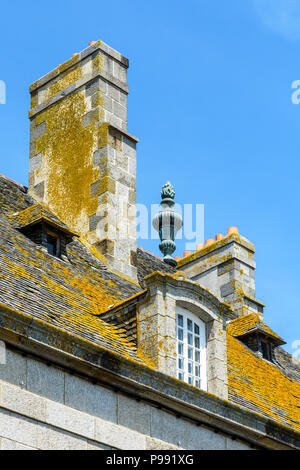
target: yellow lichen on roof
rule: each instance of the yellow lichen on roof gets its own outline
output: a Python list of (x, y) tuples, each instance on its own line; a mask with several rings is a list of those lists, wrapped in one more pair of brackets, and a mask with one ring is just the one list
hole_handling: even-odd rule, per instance
[(258, 326), (268, 334), (274, 337), (274, 338), (281, 339), (273, 330), (260, 319), (258, 313), (250, 313), (250, 314), (243, 316), (233, 320), (228, 324), (227, 329), (228, 333), (235, 337), (244, 335), (244, 334)]
[(43, 210), (45, 206), (41, 203), (37, 203), (19, 212), (16, 216), (15, 221), (22, 226), (24, 226), (31, 223), (32, 221), (42, 217)]
[[(72, 264), (62, 263), (55, 258), (42, 251), (36, 251), (34, 256), (16, 242), (14, 258), (2, 254), (2, 262), (5, 267), (2, 271), (2, 277), (11, 282), (22, 284), (22, 289), (15, 291), (12, 305), (16, 306), (21, 314), (37, 310), (39, 318), (54, 324), (63, 330), (67, 330), (80, 335), (84, 332), (85, 337), (89, 337), (91, 341), (97, 342), (101, 337), (101, 343), (113, 345), (114, 350), (118, 351), (122, 356), (133, 359), (138, 357), (135, 344), (127, 340), (126, 335), (115, 327), (94, 316), (107, 310), (110, 305), (119, 301), (120, 297), (119, 287), (109, 279), (105, 279), (95, 271), (89, 272), (88, 267), (77, 270)], [(46, 302), (43, 309), (35, 300), (37, 295), (44, 298)], [(2, 290), (3, 297), (11, 298), (10, 292)]]
[(257, 357), (245, 346), (237, 339), (227, 332), (228, 381), (228, 390), (231, 401), (235, 401), (235, 397), (240, 404), (240, 398), (246, 401), (244, 405), (256, 410), (260, 413), (273, 419), (281, 424), (289, 426), (300, 432), (300, 384), (286, 376), (274, 365), (269, 362)]
[(46, 204), (41, 202), (33, 205), (15, 214), (9, 216), (9, 219), (13, 221), (14, 225), (20, 228), (24, 228), (31, 225), (38, 223), (42, 221), (46, 222), (51, 225), (56, 227), (63, 231), (67, 232), (71, 235), (77, 235), (71, 232), (70, 229), (51, 212)]

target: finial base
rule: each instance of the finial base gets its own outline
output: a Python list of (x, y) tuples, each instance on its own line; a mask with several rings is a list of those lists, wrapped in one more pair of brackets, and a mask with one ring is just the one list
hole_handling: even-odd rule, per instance
[(169, 255), (168, 255), (164, 257), (163, 260), (165, 263), (173, 267), (176, 267), (177, 265), (177, 261)]

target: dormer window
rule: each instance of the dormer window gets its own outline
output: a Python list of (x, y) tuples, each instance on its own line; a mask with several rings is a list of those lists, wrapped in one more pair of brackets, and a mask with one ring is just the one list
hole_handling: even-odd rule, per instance
[(60, 256), (60, 238), (58, 234), (56, 234), (53, 232), (48, 231), (46, 235), (47, 237), (47, 252), (51, 255), (58, 257)]
[(176, 326), (177, 334), (177, 375), (178, 379), (205, 390), (207, 386), (206, 383), (206, 334), (205, 323), (196, 316), (187, 310), (177, 306), (177, 322)]
[(268, 341), (261, 339), (260, 343), (261, 345), (261, 353), (263, 358), (269, 361), (271, 361), (272, 360), (271, 347), (270, 343)]
[(232, 336), (236, 337), (250, 349), (259, 357), (271, 362), (274, 362), (274, 351), (278, 346), (286, 344), (270, 327), (263, 322), (258, 313), (251, 313), (231, 321), (229, 329), (230, 328)]
[(73, 232), (50, 211), (44, 204), (38, 203), (23, 210), (15, 214), (14, 226), (24, 234), (24, 235), (50, 255), (59, 258), (66, 259), (67, 253), (67, 245), (72, 241), (73, 237), (78, 235)]

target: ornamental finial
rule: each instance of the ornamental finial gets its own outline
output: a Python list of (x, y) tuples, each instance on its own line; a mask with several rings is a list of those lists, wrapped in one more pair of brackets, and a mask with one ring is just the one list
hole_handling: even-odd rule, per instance
[(163, 199), (169, 198), (174, 200), (175, 195), (175, 191), (174, 188), (170, 182), (168, 182), (170, 181), (166, 182), (162, 188), (161, 193), (162, 200)]
[(183, 225), (182, 217), (177, 213), (175, 212), (173, 208), (175, 204), (174, 200), (175, 194), (174, 188), (170, 182), (168, 182), (162, 187), (161, 194), (162, 199), (160, 212), (154, 216), (152, 224), (154, 228), (158, 231), (161, 242), (159, 246), (160, 250), (164, 255), (164, 262), (174, 267), (176, 266), (177, 262), (171, 255), (176, 250), (175, 238), (178, 231)]

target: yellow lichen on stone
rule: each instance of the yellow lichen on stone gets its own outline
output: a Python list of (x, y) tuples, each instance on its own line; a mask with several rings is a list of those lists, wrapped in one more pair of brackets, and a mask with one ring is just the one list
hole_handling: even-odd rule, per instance
[(47, 181), (44, 200), (55, 214), (59, 218), (73, 230), (84, 236), (88, 230), (89, 217), (97, 212), (98, 204), (97, 195), (91, 196), (91, 186), (99, 177), (99, 168), (93, 168), (93, 153), (97, 145), (97, 135), (93, 121), (88, 125), (82, 128), (82, 118), (87, 111), (83, 92), (77, 92), (67, 97), (42, 113), (42, 117), (37, 116), (37, 121), (46, 122), (46, 132), (35, 141), (35, 152), (43, 154), (43, 163), (41, 168), (36, 171), (36, 180)]
[(63, 76), (59, 78), (59, 80), (52, 84), (47, 91), (46, 95), (48, 99), (66, 88), (77, 81), (82, 77), (82, 68), (80, 67), (76, 67), (68, 71), (67, 70)]

